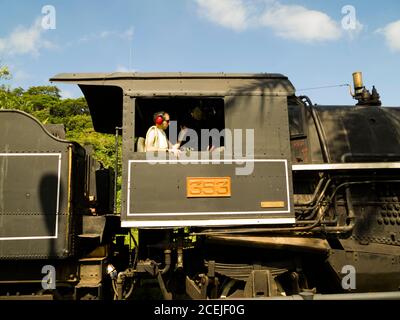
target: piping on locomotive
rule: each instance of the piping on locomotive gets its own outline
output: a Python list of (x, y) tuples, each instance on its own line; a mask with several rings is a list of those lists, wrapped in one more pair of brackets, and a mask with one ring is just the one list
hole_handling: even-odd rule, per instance
[[(112, 255), (104, 250), (92, 260), (90, 255), (80, 259), (76, 287), (89, 291), (91, 282), (104, 289), (109, 280), (115, 299), (130, 298), (141, 278), (152, 277), (157, 280), (164, 299), (185, 298), (201, 299), (216, 298), (318, 298), (341, 294), (341, 298), (399, 298), (400, 274), (400, 174), (400, 108), (386, 108), (381, 106), (379, 95), (374, 87), (371, 93), (364, 87), (360, 73), (354, 73), (355, 86), (353, 96), (358, 102), (356, 106), (315, 106), (307, 96), (296, 96), (295, 89), (287, 77), (279, 74), (235, 74), (149, 73), (114, 73), (110, 74), (59, 74), (50, 81), (78, 84), (88, 102), (95, 131), (112, 134), (122, 129), (122, 205), (120, 213), (96, 217), (108, 217), (102, 225), (92, 221), (86, 224), (103, 231), (115, 217), (123, 230), (138, 229), (138, 243), (134, 251), (114, 263)], [(208, 116), (206, 125), (220, 133), (219, 148), (212, 152), (187, 149), (178, 155), (161, 151), (156, 153), (142, 152), (140, 145), (152, 123), (154, 113), (163, 110), (179, 123), (181, 117), (197, 106), (201, 106)], [(0, 254), (15, 242), (3, 241)], [(107, 238), (97, 243), (98, 248), (106, 247)], [(238, 169), (251, 168), (246, 174), (238, 174)], [(232, 143), (228, 143), (227, 134), (232, 134)], [(95, 269), (97, 277), (89, 277)]]

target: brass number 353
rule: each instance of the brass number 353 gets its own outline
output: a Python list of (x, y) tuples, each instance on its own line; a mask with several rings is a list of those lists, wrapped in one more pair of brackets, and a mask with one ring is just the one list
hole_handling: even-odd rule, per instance
[(231, 184), (230, 177), (217, 177), (219, 178), (213, 177), (206, 178), (192, 177), (187, 177), (187, 198), (196, 197), (231, 197)]

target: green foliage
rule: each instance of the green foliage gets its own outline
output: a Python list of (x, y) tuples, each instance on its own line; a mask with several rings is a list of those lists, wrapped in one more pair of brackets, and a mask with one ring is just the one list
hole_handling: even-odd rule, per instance
[(89, 109), (87, 105), (86, 100), (83, 98), (79, 98), (77, 99), (68, 99), (62, 100), (62, 104), (57, 105), (50, 108), (50, 112), (53, 117), (66, 117), (76, 115), (89, 115)]
[(31, 101), (30, 101), (26, 99), (21, 95), (19, 90), (15, 89), (16, 91), (17, 92), (11, 91), (4, 85), (0, 87), (0, 108), (3, 109), (16, 109), (21, 110), (27, 112), (31, 112), (33, 108)]
[(33, 86), (35, 87), (30, 87), (26, 92), (27, 95), (32, 96), (42, 96), (50, 98), (60, 99), (61, 97), (59, 88), (58, 88), (55, 86)]
[(1, 66), (0, 64), (0, 79), (7, 79), (11, 78), (11, 75), (9, 70), (7, 66)]

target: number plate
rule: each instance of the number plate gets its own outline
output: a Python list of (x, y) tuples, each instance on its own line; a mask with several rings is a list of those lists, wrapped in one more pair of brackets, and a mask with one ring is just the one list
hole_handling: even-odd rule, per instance
[(187, 198), (204, 197), (231, 197), (231, 177), (187, 177)]

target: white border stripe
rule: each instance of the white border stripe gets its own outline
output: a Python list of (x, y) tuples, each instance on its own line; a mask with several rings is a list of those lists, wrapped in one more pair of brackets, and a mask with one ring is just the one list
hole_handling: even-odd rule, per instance
[(248, 159), (245, 158), (241, 159), (186, 159), (182, 160), (178, 159), (153, 160), (129, 160), (129, 163), (133, 162), (142, 163), (156, 163), (165, 164), (169, 162), (172, 164), (183, 163), (190, 163), (194, 164), (203, 163), (207, 163), (211, 164), (214, 162), (225, 162), (240, 163), (240, 164), (244, 162), (287, 162), (287, 160), (285, 159)]
[[(58, 238), (58, 225), (59, 209), (60, 197), (61, 179), (61, 153), (59, 154), (58, 167), (58, 181), (57, 194), (56, 213), (56, 219), (55, 232), (55, 236), (51, 237), (54, 238)], [(67, 191), (68, 193), (68, 190)]]
[(272, 218), (268, 219), (242, 219), (232, 220), (234, 219), (224, 220), (166, 220), (156, 221), (152, 220), (140, 221), (121, 221), (121, 227), (125, 228), (146, 227), (175, 227), (198, 226), (221, 226), (244, 225), (253, 225), (258, 224), (262, 225), (269, 224), (291, 224), (295, 223), (295, 218)]
[(350, 169), (400, 169), (400, 162), (381, 162), (377, 163), (371, 162), (373, 163), (348, 163), (326, 164), (310, 164), (292, 165), (292, 171), (300, 171), (321, 170), (327, 170)]
[(55, 235), (53, 236), (41, 236), (19, 237), (0, 237), (0, 241), (21, 240), (31, 240), (50, 239), (54, 239), (58, 238), (58, 228), (59, 206), (60, 195), (61, 179), (61, 166), (62, 154), (60, 153), (0, 153), (0, 156), (58, 156), (58, 180), (57, 193), (56, 214)]
[(0, 156), (60, 156), (61, 158), (61, 153), (0, 153)]
[[(167, 159), (163, 160), (129, 160), (128, 163), (127, 210), (127, 217), (148, 217), (150, 218), (160, 216), (187, 216), (234, 215), (249, 215), (290, 213), (290, 196), (289, 187), (288, 164), (286, 159), (208, 159), (190, 160)], [(212, 164), (213, 163), (221, 163), (228, 162), (229, 164), (237, 162), (284, 162), (285, 166), (287, 199), (287, 210), (281, 211), (249, 211), (227, 212), (201, 212), (179, 213), (168, 212), (164, 213), (129, 213), (130, 205), (131, 177), (131, 163), (155, 163), (164, 164), (191, 163), (195, 164), (202, 163), (208, 163)], [(148, 221), (139, 221), (131, 222), (138, 226), (165, 226), (169, 225), (180, 226), (218, 225), (249, 224), (256, 224), (261, 223), (266, 224), (273, 223), (277, 223), (275, 218), (255, 219), (245, 219), (229, 220), (225, 219), (215, 220), (190, 220)], [(294, 219), (290, 218), (282, 218), (283, 223), (293, 223)], [(123, 227), (125, 222), (129, 224), (131, 221), (123, 221), (121, 224)]]
[(213, 215), (230, 215), (251, 214), (256, 214), (261, 213), (259, 214), (268, 213), (268, 214), (275, 213), (288, 213), (289, 211), (285, 210), (287, 211), (240, 211), (234, 212), (236, 211), (212, 212), (195, 212), (183, 213), (177, 212), (179, 213), (146, 213), (130, 214), (130, 216), (150, 216), (148, 215), (155, 216), (192, 216)]
[(288, 164), (286, 159), (285, 161), (285, 166), (286, 178), (287, 194), (287, 204), (288, 210), (287, 210), (289, 213), (290, 209), (290, 200), (289, 185), (289, 181)]

